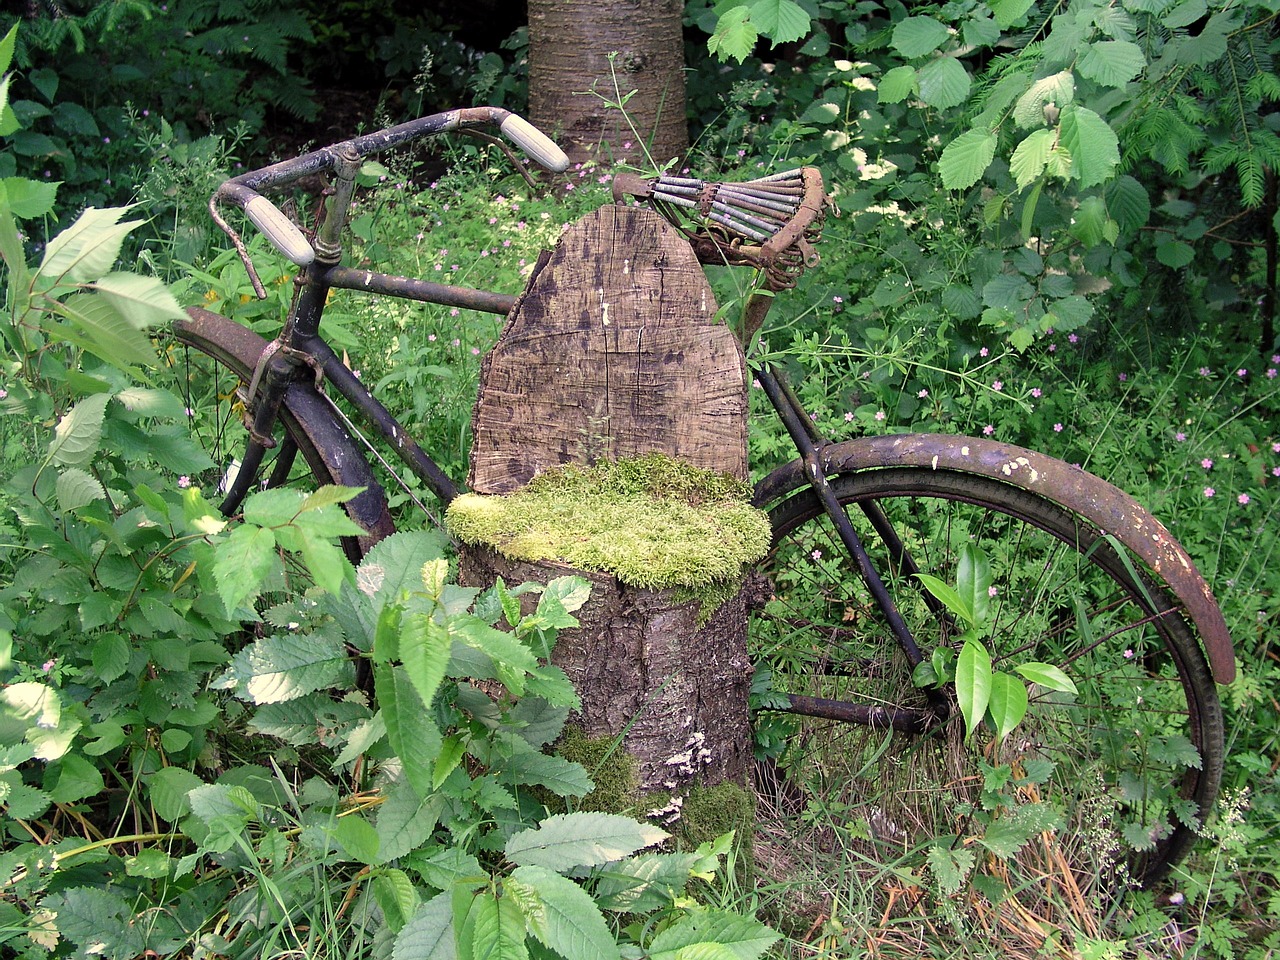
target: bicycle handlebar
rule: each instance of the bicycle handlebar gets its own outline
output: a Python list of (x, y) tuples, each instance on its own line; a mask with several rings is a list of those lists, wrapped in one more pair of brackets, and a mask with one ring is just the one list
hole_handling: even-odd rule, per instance
[(533, 160), (551, 172), (561, 172), (569, 166), (569, 159), (556, 144), (527, 120), (502, 108), (477, 107), (449, 111), (424, 117), (339, 143), (229, 179), (219, 186), (210, 201), (210, 210), (216, 222), (233, 239), (244, 260), (248, 259), (238, 235), (218, 215), (216, 206), (219, 201), (226, 201), (242, 208), (257, 228), (282, 255), (299, 266), (306, 266), (315, 259), (316, 251), (295, 224), (260, 191), (289, 184), (309, 175), (332, 170), (340, 163), (349, 163), (422, 138), (456, 130), (465, 131), (487, 126), (496, 126), (504, 137), (522, 150)]

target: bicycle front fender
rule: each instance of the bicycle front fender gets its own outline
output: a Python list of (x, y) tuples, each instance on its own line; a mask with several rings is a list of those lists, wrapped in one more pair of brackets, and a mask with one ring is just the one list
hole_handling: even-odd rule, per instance
[[(929, 434), (907, 434), (866, 437), (825, 446), (818, 450), (827, 476), (841, 473), (905, 467), (983, 476), (1018, 487), (1052, 502), (1084, 518), (1142, 560), (1172, 590), (1199, 631), (1215, 681), (1229, 684), (1236, 675), (1234, 648), (1222, 614), (1210, 588), (1183, 547), (1159, 521), (1130, 495), (1104, 480), (1057, 459), (1013, 445), (974, 438)], [(810, 483), (803, 461), (796, 460), (773, 471), (756, 486), (753, 502), (760, 509)]]

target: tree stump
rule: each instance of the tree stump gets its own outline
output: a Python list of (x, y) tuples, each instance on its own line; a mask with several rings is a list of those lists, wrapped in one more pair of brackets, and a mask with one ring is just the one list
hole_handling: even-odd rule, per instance
[[(478, 494), (507, 494), (552, 467), (659, 452), (701, 468), (746, 478), (746, 370), (741, 348), (726, 325), (716, 318), (717, 307), (700, 265), (681, 235), (649, 209), (607, 206), (571, 226), (553, 252), (544, 255), (483, 366), (475, 414), (470, 486)], [(589, 737), (625, 735), (622, 747), (638, 761), (641, 793), (667, 794), (672, 800), (661, 819), (676, 819), (680, 798), (692, 784), (748, 783), (752, 753), (747, 701), (752, 673), (746, 651), (746, 613), (740, 595), (721, 604), (704, 624), (701, 603), (670, 590), (643, 590), (621, 584), (610, 574), (570, 570), (559, 564), (514, 562), (485, 547), (463, 549), (460, 576), (471, 584), (542, 582), (573, 572), (590, 580), (590, 603), (578, 612), (581, 628), (562, 632), (553, 660), (569, 674), (583, 702), (578, 722)]]

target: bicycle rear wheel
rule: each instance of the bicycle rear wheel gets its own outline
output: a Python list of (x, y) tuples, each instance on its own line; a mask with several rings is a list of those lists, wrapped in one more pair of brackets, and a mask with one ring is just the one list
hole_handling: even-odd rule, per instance
[[(214, 496), (224, 489), (232, 472), (237, 470), (249, 436), (242, 422), (243, 402), (239, 392), (249, 381), (267, 342), (252, 331), (224, 317), (199, 308), (191, 308), (188, 319), (173, 324), (174, 347), (168, 354), (189, 412), (193, 433), (217, 465), (205, 475), (191, 478)], [(344, 505), (348, 513), (366, 532), (366, 536), (344, 538), (342, 547), (355, 564), (373, 544), (394, 531), (384, 494), (362, 452), (322, 395), (309, 384), (295, 383), (289, 388), (279, 416), (282, 430), (260, 466), (254, 489), (296, 485), (307, 490), (331, 483), (366, 489)]]
[[(828, 843), (838, 840), (832, 824), (846, 823), (845, 838), (876, 863), (930, 862), (930, 848), (982, 851), (1043, 877), (1053, 862), (1068, 865), (1083, 890), (1093, 883), (1153, 883), (1186, 853), (1217, 796), (1223, 763), (1223, 719), (1213, 680), (1190, 621), (1165, 585), (1090, 521), (1023, 489), (989, 478), (940, 469), (906, 467), (839, 473), (829, 481), (927, 660), (936, 647), (959, 649), (958, 626), (923, 589), (862, 508), (878, 508), (918, 569), (955, 585), (961, 547), (979, 546), (991, 563), (991, 631), (986, 640), (996, 671), (1039, 660), (1061, 667), (1078, 687), (1075, 697), (1033, 686), (1026, 716), (1002, 744), (984, 726), (965, 744), (963, 720), (950, 689), (950, 708), (942, 718), (912, 679), (912, 670), (810, 488), (795, 483), (770, 509), (776, 543), (760, 571), (771, 581), (771, 599), (753, 615), (752, 652), (772, 673), (772, 705), (781, 712), (758, 714), (761, 745), (776, 747), (763, 779), (776, 772), (775, 812), (822, 824)], [(1034, 827), (1053, 821), (1058, 829), (1049, 835)]]

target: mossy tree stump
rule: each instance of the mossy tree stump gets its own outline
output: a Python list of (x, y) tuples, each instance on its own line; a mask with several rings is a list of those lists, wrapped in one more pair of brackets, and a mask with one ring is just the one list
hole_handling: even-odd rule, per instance
[[(571, 226), (553, 252), (544, 255), (482, 368), (469, 485), (478, 494), (508, 494), (550, 468), (657, 453), (741, 479), (747, 478), (745, 361), (735, 337), (717, 317), (717, 306), (699, 264), (684, 239), (658, 215), (645, 209), (607, 206)], [(589, 737), (623, 735), (623, 748), (638, 761), (641, 791), (682, 796), (693, 783), (749, 782), (752, 751), (747, 702), (752, 672), (746, 651), (746, 615), (741, 595), (727, 597), (706, 620), (702, 601), (683, 590), (628, 587), (609, 573), (572, 570), (555, 561), (517, 562), (483, 546), (463, 548), (461, 576), (471, 584), (545, 582), (573, 571), (591, 581), (591, 600), (577, 615), (582, 627), (562, 633), (553, 659), (572, 679), (582, 700), (581, 716), (573, 719)]]

